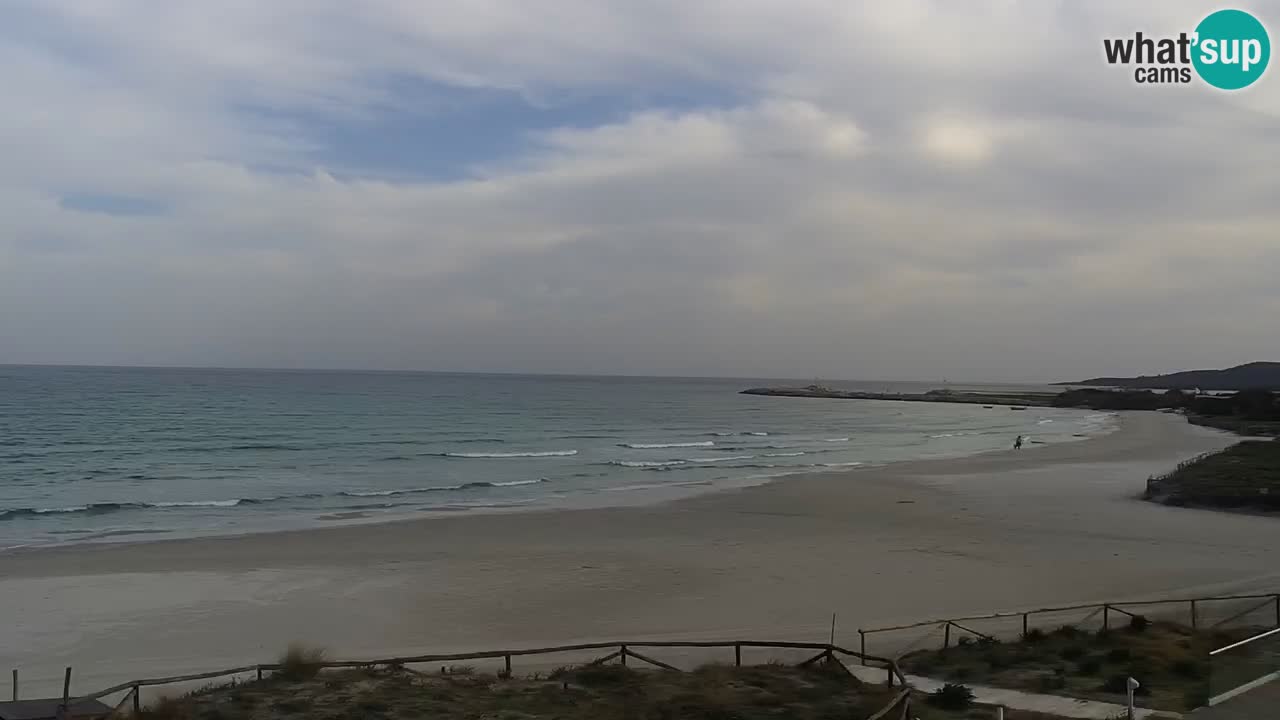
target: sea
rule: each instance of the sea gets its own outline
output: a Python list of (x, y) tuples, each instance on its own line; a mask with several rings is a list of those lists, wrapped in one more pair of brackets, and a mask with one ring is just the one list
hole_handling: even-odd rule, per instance
[[(969, 405), (751, 396), (739, 394), (744, 387), (810, 384), (810, 380), (673, 378), (340, 371), (0, 366), (0, 550), (30, 546), (223, 535), (474, 513), (639, 504), (769, 482), (793, 473), (838, 470), (916, 459), (960, 456), (1009, 447), (1020, 433), (1036, 444), (1069, 442), (1108, 432), (1116, 425), (1114, 415), (1083, 410)], [(1051, 390), (1028, 386), (824, 381), (829, 387), (880, 392), (921, 392), (943, 386), (955, 390)]]

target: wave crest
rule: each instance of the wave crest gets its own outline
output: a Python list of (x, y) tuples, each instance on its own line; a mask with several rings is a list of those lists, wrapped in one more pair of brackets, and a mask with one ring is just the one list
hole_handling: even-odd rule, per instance
[(472, 452), (450, 452), (440, 453), (440, 456), (465, 459), (494, 459), (562, 457), (578, 455), (578, 449), (571, 450), (532, 451), (524, 452), (500, 452), (494, 453)]
[(653, 449), (676, 448), (701, 447), (712, 447), (716, 444), (712, 441), (694, 441), (692, 442), (664, 443), (623, 443), (618, 446), (633, 449)]

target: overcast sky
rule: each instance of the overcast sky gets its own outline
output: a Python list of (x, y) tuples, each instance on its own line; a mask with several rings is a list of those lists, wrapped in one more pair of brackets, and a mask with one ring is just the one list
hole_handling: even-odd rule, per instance
[[(1238, 94), (1195, 85), (1136, 86), (1131, 71), (1103, 63), (1102, 37), (1190, 31), (1215, 3), (1055, 0), (537, 0), (168, 0), (3, 0), (0, 20), (0, 362), (363, 368), (904, 379), (1043, 380), (1213, 367), (1280, 357), (1280, 70)], [(1244, 6), (1280, 35), (1280, 0)]]

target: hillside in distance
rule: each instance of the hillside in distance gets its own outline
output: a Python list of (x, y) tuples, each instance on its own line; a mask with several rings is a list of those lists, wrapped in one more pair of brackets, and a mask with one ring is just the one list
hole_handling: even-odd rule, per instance
[(1078, 385), (1148, 389), (1217, 390), (1280, 389), (1280, 362), (1253, 362), (1225, 369), (1185, 371), (1161, 375), (1129, 377), (1100, 377), (1077, 381), (1056, 383), (1060, 385)]

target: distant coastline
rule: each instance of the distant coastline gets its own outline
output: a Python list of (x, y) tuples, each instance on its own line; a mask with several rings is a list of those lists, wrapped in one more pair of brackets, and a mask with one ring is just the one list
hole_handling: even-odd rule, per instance
[(1024, 407), (1051, 407), (1057, 394), (1048, 392), (1001, 392), (997, 393), (961, 392), (942, 389), (928, 391), (924, 393), (878, 393), (859, 391), (840, 391), (817, 384), (804, 387), (761, 387), (744, 389), (740, 394), (768, 396), (897, 401), (910, 402), (936, 402)]
[(1224, 369), (1184, 371), (1160, 375), (1128, 377), (1097, 377), (1080, 381), (1053, 383), (1059, 385), (1146, 389), (1222, 391), (1232, 391), (1280, 388), (1280, 362), (1253, 362)]

